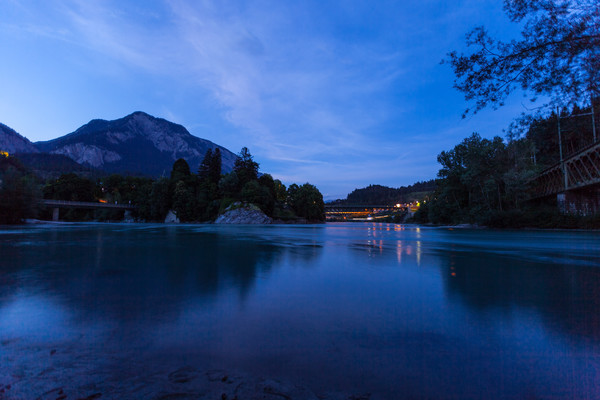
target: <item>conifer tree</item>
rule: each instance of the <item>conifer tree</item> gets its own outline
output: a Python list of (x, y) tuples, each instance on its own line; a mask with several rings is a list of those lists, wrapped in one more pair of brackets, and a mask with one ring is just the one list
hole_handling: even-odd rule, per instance
[(251, 155), (247, 147), (243, 147), (240, 152), (235, 162), (234, 167), (234, 171), (237, 175), (240, 182), (240, 186), (242, 187), (250, 181), (257, 179), (258, 175), (259, 164), (253, 160), (253, 156)]
[(210, 164), (208, 178), (212, 183), (217, 184), (221, 178), (222, 166), (222, 158), (220, 149), (217, 147), (212, 154), (212, 156), (210, 159)]
[(198, 175), (201, 181), (202, 180), (206, 179), (209, 177), (212, 159), (213, 157), (212, 149), (209, 148), (205, 154), (205, 155), (199, 167), (198, 171)]

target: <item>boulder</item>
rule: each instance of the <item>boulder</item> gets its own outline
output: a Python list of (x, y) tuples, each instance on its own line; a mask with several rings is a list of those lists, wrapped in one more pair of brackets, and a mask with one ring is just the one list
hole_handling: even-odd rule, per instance
[(272, 219), (265, 214), (256, 206), (252, 204), (247, 204), (236, 202), (231, 205), (220, 215), (218, 217), (215, 222), (217, 224), (272, 224)]
[(165, 218), (164, 223), (180, 223), (180, 221), (173, 210), (169, 210), (166, 217)]

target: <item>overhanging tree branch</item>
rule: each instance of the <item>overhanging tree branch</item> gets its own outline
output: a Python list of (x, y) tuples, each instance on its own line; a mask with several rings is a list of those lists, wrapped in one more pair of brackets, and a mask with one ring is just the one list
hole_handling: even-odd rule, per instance
[[(467, 46), (478, 48), (473, 52), (467, 55), (454, 51), (449, 53), (446, 60), (453, 68), (455, 75), (454, 87), (464, 93), (466, 100), (475, 100), (474, 114), (487, 106), (500, 107), (511, 92), (519, 88), (535, 96), (547, 95), (552, 106), (583, 102), (599, 95), (598, 86), (600, 63), (600, 2), (587, 0), (505, 0), (504, 8), (510, 19), (515, 22), (526, 21), (519, 40), (504, 42), (491, 38), (483, 27), (477, 27), (467, 34)], [(464, 116), (471, 111), (467, 110)]]

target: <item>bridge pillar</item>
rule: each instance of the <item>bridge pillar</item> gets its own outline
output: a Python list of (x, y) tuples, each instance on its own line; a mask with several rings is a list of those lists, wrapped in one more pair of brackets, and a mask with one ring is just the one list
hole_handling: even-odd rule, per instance
[(59, 219), (59, 208), (57, 207), (55, 208), (53, 208), (52, 219), (54, 221), (58, 221)]
[(566, 191), (557, 195), (557, 203), (560, 212), (564, 214), (574, 214), (584, 216), (591, 216), (600, 213), (600, 187), (593, 187), (584, 189)]

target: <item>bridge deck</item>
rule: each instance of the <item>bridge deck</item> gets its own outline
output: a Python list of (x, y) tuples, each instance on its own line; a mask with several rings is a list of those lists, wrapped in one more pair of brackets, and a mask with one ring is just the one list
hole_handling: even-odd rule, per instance
[(72, 208), (95, 209), (116, 209), (131, 210), (136, 208), (136, 206), (128, 204), (115, 204), (111, 203), (89, 202), (70, 201), (58, 200), (44, 199), (41, 203), (46, 206), (50, 207), (59, 208)]
[(340, 204), (325, 204), (325, 210), (326, 214), (345, 212), (373, 212), (374, 210), (389, 211), (396, 209), (399, 210), (406, 207), (399, 208), (392, 205), (362, 205)]

